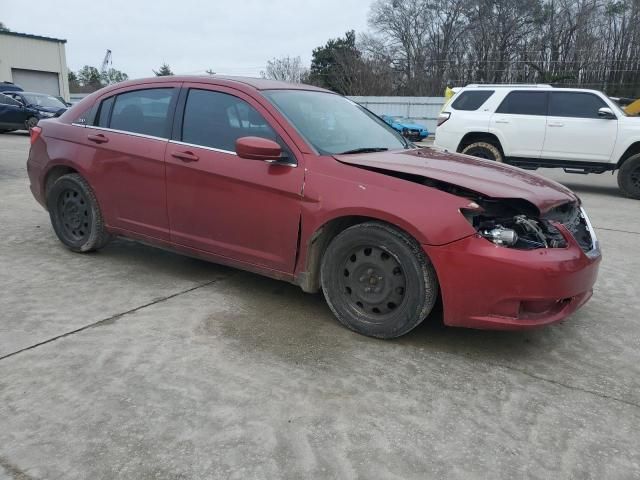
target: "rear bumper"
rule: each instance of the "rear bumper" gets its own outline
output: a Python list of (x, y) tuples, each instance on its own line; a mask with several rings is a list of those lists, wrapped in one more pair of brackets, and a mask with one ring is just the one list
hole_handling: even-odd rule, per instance
[(35, 199), (46, 209), (46, 203), (43, 178), (44, 174), (44, 165), (34, 160), (33, 146), (29, 152), (29, 156), (27, 162), (27, 171), (30, 183), (30, 189)]
[(497, 246), (482, 238), (472, 236), (444, 246), (423, 246), (435, 266), (440, 284), (444, 308), (444, 321), (446, 325), (485, 329), (516, 330), (537, 327), (558, 322), (569, 316), (589, 300), (595, 283), (601, 258), (599, 254), (589, 258), (571, 237), (568, 248), (553, 248), (524, 251)]

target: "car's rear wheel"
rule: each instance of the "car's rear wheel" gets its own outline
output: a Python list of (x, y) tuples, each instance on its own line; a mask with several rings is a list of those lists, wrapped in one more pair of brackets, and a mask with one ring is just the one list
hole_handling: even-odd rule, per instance
[(470, 144), (463, 148), (461, 153), (484, 159), (491, 160), (499, 162), (503, 162), (503, 156), (498, 146), (488, 142), (484, 141), (475, 142)]
[(30, 116), (25, 122), (25, 127), (27, 130), (31, 130), (33, 127), (37, 126), (38, 122), (38, 118), (34, 116)]
[(423, 321), (432, 310), (438, 296), (438, 282), (434, 268), (419, 244), (405, 233), (385, 224), (377, 222), (368, 222), (350, 227), (339, 234), (332, 240), (323, 257), (321, 269), (321, 284), (327, 303), (340, 322), (348, 328), (365, 335), (386, 339), (398, 337), (407, 333)]
[(640, 154), (636, 154), (625, 161), (622, 165), (618, 172), (617, 177), (619, 188), (628, 196), (635, 199), (640, 199)]
[(89, 252), (103, 247), (111, 239), (104, 226), (102, 214), (95, 195), (87, 181), (81, 176), (77, 174), (67, 174), (57, 179), (49, 189), (47, 193), (47, 204), (53, 228), (60, 241), (71, 250), (77, 252)]

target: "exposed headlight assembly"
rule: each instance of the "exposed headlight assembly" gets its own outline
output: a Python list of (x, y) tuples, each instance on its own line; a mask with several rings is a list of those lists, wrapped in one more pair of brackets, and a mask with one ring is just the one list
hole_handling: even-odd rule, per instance
[(40, 111), (39, 114), (40, 116), (49, 118), (50, 117), (54, 117), (55, 115), (55, 113), (53, 112), (48, 112)]
[(461, 212), (478, 233), (478, 235), (499, 246), (527, 250), (541, 248), (561, 248), (567, 245), (566, 241), (560, 232), (551, 222), (526, 214), (516, 214), (512, 208), (506, 208), (497, 204), (486, 205), (491, 208), (486, 209), (473, 202), (468, 210), (464, 208)]

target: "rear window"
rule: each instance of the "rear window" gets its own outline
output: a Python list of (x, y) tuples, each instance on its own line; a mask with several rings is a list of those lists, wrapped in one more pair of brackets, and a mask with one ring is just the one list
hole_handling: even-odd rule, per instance
[(451, 106), (454, 110), (473, 111), (479, 109), (493, 94), (494, 90), (479, 90), (477, 91), (464, 91), (455, 99)]
[(547, 92), (541, 91), (512, 91), (505, 98), (496, 111), (495, 113), (529, 115), (547, 115)]
[[(158, 137), (168, 138), (169, 128), (169, 117), (170, 106), (174, 93), (174, 88), (158, 88), (132, 91), (117, 95), (110, 117), (109, 128)], [(100, 125), (104, 119), (99, 119)]]

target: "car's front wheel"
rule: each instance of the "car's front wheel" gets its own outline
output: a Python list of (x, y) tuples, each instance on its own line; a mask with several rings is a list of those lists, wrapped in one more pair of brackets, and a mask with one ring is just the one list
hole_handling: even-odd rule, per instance
[(640, 199), (640, 154), (636, 154), (625, 161), (622, 165), (618, 172), (617, 177), (619, 188), (628, 196), (635, 199)]
[(61, 242), (71, 250), (77, 252), (88, 252), (101, 248), (107, 244), (110, 239), (110, 235), (105, 228), (102, 213), (94, 193), (87, 181), (78, 174), (66, 174), (57, 179), (49, 189), (47, 193), (47, 205), (54, 230)]
[(438, 296), (438, 282), (434, 268), (419, 244), (405, 233), (384, 223), (368, 222), (347, 228), (332, 240), (323, 256), (321, 271), (322, 288), (328, 304), (339, 321), (347, 327), (361, 334), (386, 339), (398, 337), (407, 333), (423, 321), (432, 310)]
[(461, 153), (480, 158), (499, 162), (503, 162), (503, 156), (499, 148), (495, 145), (491, 143), (484, 141), (479, 141), (466, 146), (462, 149)]

